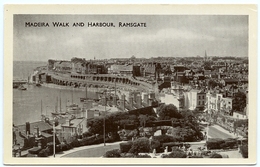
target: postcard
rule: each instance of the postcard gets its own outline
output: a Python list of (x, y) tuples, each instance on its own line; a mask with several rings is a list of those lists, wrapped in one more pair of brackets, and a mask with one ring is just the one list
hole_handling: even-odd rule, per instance
[(5, 5), (4, 24), (4, 163), (10, 165), (141, 165), (228, 164), (256, 164), (256, 114), (257, 38), (257, 5), (251, 5)]

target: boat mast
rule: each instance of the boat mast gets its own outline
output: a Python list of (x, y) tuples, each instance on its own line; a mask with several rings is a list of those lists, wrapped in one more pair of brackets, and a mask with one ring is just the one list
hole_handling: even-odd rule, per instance
[(88, 94), (87, 89), (88, 85), (86, 83), (86, 90), (85, 88), (86, 92), (85, 91), (86, 95), (86, 101), (87, 99), (87, 92)]
[(42, 98), (41, 100), (41, 117), (42, 115)]
[(61, 112), (61, 89), (60, 91), (60, 114)]
[(73, 103), (73, 95), (74, 87), (72, 90), (72, 105)]
[(58, 106), (58, 98), (57, 96), (55, 107), (55, 111), (57, 114)]
[(115, 81), (115, 97), (117, 97), (116, 92), (116, 78)]

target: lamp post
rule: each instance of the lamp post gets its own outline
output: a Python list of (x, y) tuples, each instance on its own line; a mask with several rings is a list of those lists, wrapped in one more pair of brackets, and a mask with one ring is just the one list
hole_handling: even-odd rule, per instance
[(55, 122), (53, 122), (53, 155), (55, 159)]
[(106, 95), (106, 90), (105, 93), (105, 97), (104, 101), (105, 99), (104, 106), (104, 111), (105, 109), (104, 114), (103, 124), (104, 124), (103, 132), (104, 146), (106, 146), (105, 137), (105, 130), (106, 126), (105, 125), (106, 111), (106, 106), (107, 102)]
[(106, 111), (106, 104), (105, 106), (105, 112), (103, 121), (104, 125), (103, 131), (104, 145), (105, 146), (106, 146), (105, 137), (105, 125)]

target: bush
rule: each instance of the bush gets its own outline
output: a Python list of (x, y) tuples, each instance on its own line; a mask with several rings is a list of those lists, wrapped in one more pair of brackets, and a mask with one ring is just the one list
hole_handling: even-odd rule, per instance
[(145, 137), (141, 137), (143, 138), (139, 138), (133, 142), (133, 144), (130, 150), (129, 151), (129, 152), (134, 154), (137, 155), (139, 154), (137, 153), (149, 153), (151, 148), (150, 147), (149, 139)]
[(48, 157), (49, 155), (49, 153), (47, 149), (43, 149), (38, 153), (38, 157)]
[(210, 158), (221, 158), (223, 157), (219, 154), (215, 153), (211, 155)]
[(147, 154), (143, 155), (137, 155), (136, 158), (151, 158), (151, 156)]
[(89, 137), (94, 135), (93, 134), (89, 132), (84, 132), (83, 134), (83, 138)]
[(118, 133), (112, 133), (110, 137), (109, 137), (107, 142), (110, 143), (118, 141), (120, 141), (120, 137)]
[[(70, 146), (68, 144), (62, 143), (56, 146), (57, 150), (62, 151), (65, 151), (70, 149)], [(59, 151), (57, 151), (57, 152), (58, 152)]]
[(103, 157), (110, 158), (116, 158), (121, 157), (120, 154), (120, 150), (119, 149), (116, 149), (108, 151), (103, 155)]
[(155, 148), (156, 152), (161, 152), (162, 150), (160, 148), (161, 144), (158, 140), (154, 139), (152, 140), (151, 141), (151, 146), (152, 152)]
[(80, 146), (80, 142), (76, 139), (71, 142), (71, 146), (75, 147), (79, 147)]
[(167, 145), (168, 147), (168, 152), (172, 151), (172, 148), (175, 147), (180, 147), (178, 146), (182, 147), (183, 145), (183, 143), (171, 142), (169, 143), (164, 143), (162, 144), (162, 148), (165, 149)]
[(126, 153), (129, 152), (129, 151), (131, 148), (133, 144), (133, 142), (129, 142), (125, 143), (120, 143), (120, 149), (122, 153)]
[(176, 141), (174, 137), (166, 135), (161, 135), (159, 136), (154, 136), (153, 138), (154, 140), (158, 140), (162, 145), (162, 143), (175, 142)]
[(186, 158), (187, 156), (185, 152), (181, 150), (177, 149), (173, 150), (170, 154), (167, 155), (163, 155), (162, 159), (163, 158)]
[(133, 153), (127, 153), (122, 156), (120, 157), (129, 158), (134, 158), (135, 157)]
[(225, 140), (217, 138), (212, 138), (214, 139), (209, 139), (211, 140), (207, 141), (207, 145), (208, 149), (226, 149), (231, 148), (229, 149), (237, 148), (237, 141), (236, 139), (228, 138), (230, 139), (225, 139)]
[(201, 156), (195, 155), (197, 156), (193, 155), (195, 156), (189, 156), (189, 158), (204, 158)]
[(244, 158), (248, 158), (248, 145), (243, 145), (241, 146), (240, 147), (240, 151), (243, 157)]
[(222, 139), (216, 138), (211, 138), (213, 139), (209, 139), (206, 144), (207, 144), (207, 148), (210, 149), (221, 149), (221, 144), (225, 143), (226, 142)]

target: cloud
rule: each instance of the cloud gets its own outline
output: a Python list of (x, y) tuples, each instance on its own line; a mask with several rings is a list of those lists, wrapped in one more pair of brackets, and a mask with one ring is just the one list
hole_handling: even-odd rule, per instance
[(78, 46), (76, 47), (81, 46), (83, 46), (83, 41), (82, 37), (73, 37), (75, 38), (66, 39), (68, 40), (64, 42), (64, 45), (69, 46)]
[(122, 41), (130, 42), (139, 41), (151, 42), (156, 41), (162, 41), (171, 40), (176, 41), (176, 40), (180, 41), (195, 40), (199, 40), (214, 41), (215, 39), (215, 37), (201, 33), (201, 34), (191, 31), (183, 29), (171, 28), (166, 28), (158, 31), (157, 32), (157, 33), (146, 34), (142, 33), (138, 34), (129, 34), (125, 36), (122, 37)]
[(29, 35), (24, 35), (22, 38), (27, 41), (30, 42), (34, 42), (32, 43), (39, 42), (43, 42), (47, 41), (47, 38), (45, 36), (39, 35), (31, 34)]

